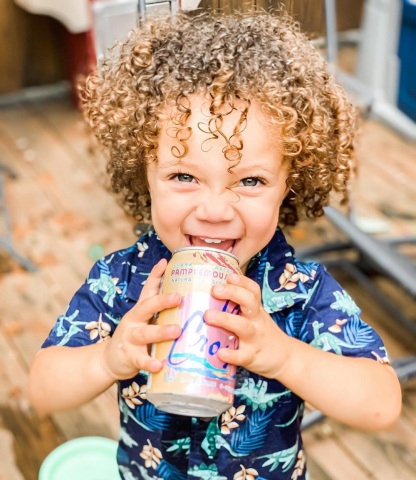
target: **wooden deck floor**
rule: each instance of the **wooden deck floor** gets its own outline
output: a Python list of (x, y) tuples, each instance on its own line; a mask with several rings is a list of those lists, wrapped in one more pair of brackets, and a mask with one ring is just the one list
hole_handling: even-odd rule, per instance
[[(64, 441), (81, 436), (98, 435), (116, 438), (118, 429), (118, 416), (113, 389), (78, 410), (39, 418), (28, 404), (27, 379), (30, 362), (58, 316), (63, 312), (74, 291), (84, 279), (93, 261), (102, 254), (131, 244), (135, 239), (132, 221), (125, 217), (120, 208), (103, 187), (103, 166), (99, 155), (93, 153), (80, 116), (64, 95), (46, 100), (27, 100), (0, 107), (0, 160), (16, 172), (17, 178), (5, 178), (5, 191), (11, 216), (13, 244), (20, 253), (30, 259), (37, 268), (34, 272), (25, 271), (4, 249), (0, 249), (0, 446), (0, 480), (36, 480), (41, 462), (50, 451)], [(327, 420), (304, 432), (313, 480), (410, 480), (416, 478), (416, 381), (403, 385), (404, 395), (403, 411), (397, 426), (386, 432), (375, 434), (363, 433)], [(387, 128), (374, 121), (367, 121), (364, 126), (360, 152), (361, 166), (355, 190), (355, 206), (360, 222), (368, 229), (385, 230), (384, 234), (416, 234), (416, 146), (400, 138)], [(358, 284), (346, 278), (344, 284), (363, 309), (363, 317), (381, 333), (393, 358), (416, 353), (416, 339), (398, 325), (374, 299)], [(301, 247), (333, 239), (340, 234), (323, 218), (314, 225), (301, 225), (292, 232), (293, 243)], [(382, 282), (385, 288), (410, 316), (415, 317), (415, 301), (387, 282)]]

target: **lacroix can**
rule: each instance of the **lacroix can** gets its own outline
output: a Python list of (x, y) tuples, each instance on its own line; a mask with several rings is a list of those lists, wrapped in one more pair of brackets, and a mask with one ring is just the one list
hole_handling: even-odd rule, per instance
[(213, 284), (226, 284), (226, 277), (232, 273), (241, 273), (237, 259), (234, 255), (218, 249), (201, 247), (187, 247), (174, 252), (165, 272), (162, 287), (162, 293), (172, 293), (179, 292), (182, 296), (182, 301), (179, 307), (160, 312), (157, 319), (158, 324), (178, 323), (183, 331), (176, 340), (154, 344), (152, 348), (152, 355), (163, 362), (163, 369), (155, 374), (149, 374), (147, 397), (158, 409), (175, 414), (203, 417), (217, 416), (227, 410), (233, 403), (236, 372), (236, 367), (222, 362), (216, 354), (220, 348), (238, 348), (238, 339), (232, 333), (224, 329), (207, 325), (204, 319), (205, 310), (212, 309), (239, 314), (239, 306), (230, 301), (222, 301), (215, 298), (210, 294)]

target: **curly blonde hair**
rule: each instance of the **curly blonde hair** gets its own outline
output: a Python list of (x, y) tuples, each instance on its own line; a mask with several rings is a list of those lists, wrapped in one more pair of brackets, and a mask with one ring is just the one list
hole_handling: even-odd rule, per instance
[(155, 160), (161, 121), (168, 105), (174, 110), (175, 135), (182, 147), (173, 152), (179, 160), (187, 153), (187, 140), (191, 132), (186, 122), (191, 113), (188, 95), (204, 92), (212, 102), (209, 109), (211, 117), (206, 130), (215, 137), (221, 134), (222, 118), (238, 104), (247, 106), (240, 110), (240, 119), (231, 138), (226, 138), (227, 144), (224, 154), (233, 167), (242, 157), (242, 145), (240, 136), (251, 101), (256, 101), (272, 124), (278, 127), (280, 145), (289, 167), (287, 185), (290, 191), (281, 205), (279, 225), (294, 225), (303, 217), (313, 218), (321, 216), (332, 192), (339, 194), (342, 203), (348, 201), (348, 181), (354, 156), (355, 113), (343, 90), (332, 78), (322, 57), (298, 26), (284, 11), (272, 14), (262, 13), (222, 15), (201, 14), (196, 16), (184, 14), (164, 19), (149, 20), (130, 33), (128, 40), (114, 48), (97, 72), (89, 76), (81, 92), (83, 112), (95, 135), (109, 153), (107, 168), (113, 191), (121, 196), (123, 205), (130, 214), (139, 219), (150, 220), (150, 199), (146, 177), (146, 165)]

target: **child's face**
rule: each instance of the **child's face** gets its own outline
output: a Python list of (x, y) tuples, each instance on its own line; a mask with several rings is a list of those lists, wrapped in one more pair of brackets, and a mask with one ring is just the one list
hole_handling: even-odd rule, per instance
[[(246, 127), (242, 133), (243, 147), (241, 162), (229, 172), (230, 163), (224, 156), (225, 140), (220, 137), (206, 141), (212, 136), (198, 129), (199, 122), (207, 125), (206, 102), (201, 95), (194, 95), (190, 97), (192, 113), (188, 123), (193, 132), (187, 142), (189, 150), (186, 156), (179, 160), (172, 154), (172, 147), (176, 146), (182, 151), (181, 144), (168, 133), (172, 124), (168, 122), (162, 127), (157, 154), (158, 161), (150, 164), (147, 170), (152, 206), (152, 220), (155, 230), (162, 241), (171, 251), (188, 246), (213, 247), (229, 251), (236, 255), (244, 273), (250, 259), (264, 247), (272, 238), (278, 223), (280, 205), (286, 193), (287, 168), (282, 164), (282, 156), (279, 152), (276, 129), (272, 130), (265, 116), (260, 113), (254, 102), (250, 106)], [(234, 112), (224, 118), (222, 130), (229, 138), (241, 113)]]

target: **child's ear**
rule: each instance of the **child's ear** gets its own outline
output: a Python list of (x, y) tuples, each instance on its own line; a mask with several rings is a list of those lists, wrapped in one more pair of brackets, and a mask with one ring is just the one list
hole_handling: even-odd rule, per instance
[(147, 168), (146, 167), (145, 176), (145, 185), (150, 197), (152, 196), (151, 193), (150, 187), (149, 184), (147, 172)]
[(286, 197), (291, 189), (290, 188), (286, 183), (286, 187), (284, 192), (282, 196), (282, 202), (285, 197), (286, 199)]

